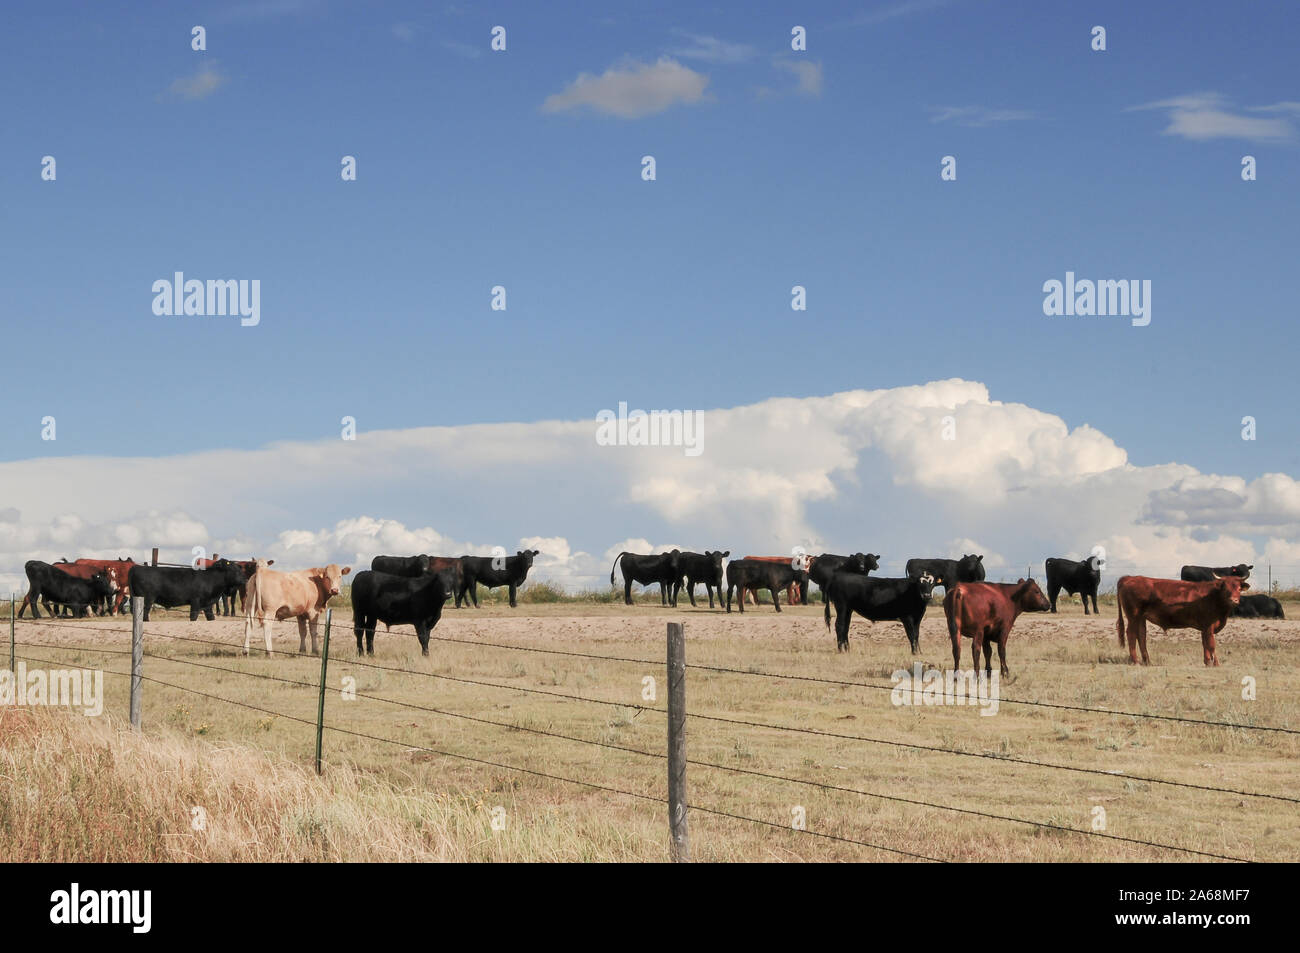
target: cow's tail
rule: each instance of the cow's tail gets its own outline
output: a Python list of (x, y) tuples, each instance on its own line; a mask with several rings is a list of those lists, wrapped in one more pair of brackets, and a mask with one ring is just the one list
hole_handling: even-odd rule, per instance
[(831, 626), (831, 604), (829, 598), (824, 598), (824, 619), (827, 630), (830, 630)]
[(1126, 643), (1125, 638), (1124, 614), (1122, 592), (1121, 588), (1117, 585), (1116, 597), (1117, 605), (1117, 629), (1118, 639), (1120, 647), (1124, 647)]
[(246, 621), (250, 622), (257, 618), (261, 602), (260, 580), (256, 572), (246, 580), (243, 597), (244, 601), (244, 613)]
[(956, 641), (958, 637), (959, 621), (962, 617), (963, 592), (962, 587), (959, 585), (945, 592), (944, 608), (947, 619), (947, 626), (950, 640)]
[(610, 581), (611, 586), (615, 584), (614, 574), (619, 562), (623, 556), (627, 555), (627, 552), (621, 552), (615, 559), (611, 568)]

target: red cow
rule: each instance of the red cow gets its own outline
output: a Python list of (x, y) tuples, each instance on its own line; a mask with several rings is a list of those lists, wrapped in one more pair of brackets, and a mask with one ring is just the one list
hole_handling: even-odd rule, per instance
[[(77, 559), (72, 565), (89, 567), (105, 570), (117, 585), (117, 593), (116, 598), (110, 606), (110, 615), (123, 612), (123, 604), (129, 600), (130, 596), (128, 581), (129, 570), (135, 565), (133, 559), (129, 558), (114, 560), (105, 560), (82, 558)], [(62, 568), (64, 564), (54, 564)]]
[(991, 673), (992, 643), (997, 643), (1001, 675), (1005, 678), (1009, 673), (1006, 658), (1006, 647), (1014, 622), (1022, 612), (1048, 611), (1052, 606), (1034, 579), (1021, 579), (1014, 584), (974, 582), (958, 583), (945, 594), (944, 607), (952, 649), (955, 669), (960, 667), (961, 637), (972, 638), (973, 670), (977, 671), (982, 648), (986, 672)]
[(1201, 632), (1204, 665), (1219, 666), (1214, 635), (1222, 629), (1233, 608), (1239, 604), (1242, 592), (1250, 586), (1238, 576), (1222, 577), (1210, 582), (1189, 582), (1140, 576), (1122, 576), (1117, 583), (1117, 631), (1121, 648), (1125, 645), (1125, 619), (1128, 623), (1127, 641), (1131, 663), (1136, 665), (1139, 644), (1144, 665), (1150, 664), (1146, 643), (1146, 622), (1151, 621), (1165, 630), (1191, 628)]
[[(764, 562), (772, 562), (790, 564), (797, 558), (803, 560), (802, 568), (806, 571), (812, 566), (813, 557), (805, 555), (800, 557), (792, 556), (745, 556), (743, 559)], [(798, 582), (791, 582), (787, 589), (787, 605), (797, 605), (801, 599), (801, 590)], [(759, 589), (745, 588), (740, 591), (740, 599), (742, 603), (748, 594), (751, 604), (757, 604)]]

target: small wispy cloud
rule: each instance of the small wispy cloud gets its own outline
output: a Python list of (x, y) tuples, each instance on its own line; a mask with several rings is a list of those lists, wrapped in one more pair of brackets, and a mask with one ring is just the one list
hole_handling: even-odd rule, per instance
[(237, 3), (214, 12), (212, 19), (218, 22), (260, 21), (314, 12), (320, 7), (320, 0), (252, 0), (249, 2)]
[(902, 0), (902, 2), (875, 5), (872, 9), (866, 10), (849, 20), (852, 25), (867, 26), (883, 23), (888, 21), (931, 11), (948, 5), (952, 0)]
[(416, 36), (416, 29), (412, 24), (406, 23), (398, 23), (393, 25), (392, 32), (397, 39), (408, 43), (413, 42)]
[(599, 76), (583, 72), (562, 91), (548, 96), (542, 105), (542, 111), (550, 113), (576, 111), (586, 108), (602, 114), (628, 119), (642, 117), (662, 112), (678, 103), (695, 103), (703, 99), (710, 78), (668, 57), (661, 57), (655, 64), (633, 63), (618, 67), (612, 67)]
[(1223, 95), (1215, 92), (1189, 94), (1131, 107), (1126, 111), (1165, 111), (1170, 122), (1161, 132), (1195, 141), (1204, 141), (1216, 139), (1239, 139), (1262, 143), (1285, 141), (1296, 138), (1297, 128), (1293, 118), (1300, 118), (1300, 102), (1284, 101), (1264, 106), (1246, 107), (1245, 113), (1274, 114), (1276, 118), (1247, 115), (1240, 111)]
[(168, 88), (167, 95), (174, 99), (196, 100), (205, 98), (211, 95), (227, 82), (228, 77), (219, 72), (216, 60), (206, 60), (193, 75), (179, 78), (173, 81)]
[(692, 59), (721, 64), (735, 64), (745, 62), (753, 58), (757, 53), (756, 48), (748, 44), (727, 42), (712, 36), (692, 33), (678, 29), (673, 32), (688, 41), (688, 45), (681, 46), (668, 51), (671, 55), (687, 59)]
[(776, 67), (793, 73), (797, 79), (797, 91), (802, 94), (816, 96), (821, 94), (823, 82), (823, 69), (821, 63), (803, 59), (779, 58), (773, 61)]
[(444, 40), (441, 45), (450, 52), (467, 59), (478, 59), (482, 54), (482, 48), (458, 41)]
[(1039, 117), (1032, 111), (1015, 109), (999, 109), (980, 106), (932, 107), (931, 123), (951, 122), (968, 127), (982, 127), (1005, 122), (1034, 120)]

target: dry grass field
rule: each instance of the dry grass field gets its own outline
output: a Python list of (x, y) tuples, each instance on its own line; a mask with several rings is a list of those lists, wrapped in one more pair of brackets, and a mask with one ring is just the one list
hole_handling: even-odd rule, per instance
[[(1009, 703), (1009, 699), (1300, 730), (1300, 621), (1231, 620), (1220, 639), (1221, 669), (1204, 669), (1196, 633), (1150, 634), (1151, 667), (1132, 668), (1116, 640), (1114, 606), (1086, 618), (1074, 600), (1058, 615), (1022, 615), (1012, 636), (998, 712), (984, 717), (976, 707), (895, 707), (888, 689), (891, 672), (914, 665), (900, 625), (853, 622), (850, 654), (837, 656), (819, 605), (733, 612), (588, 601), (446, 610), (426, 660), (407, 626), (376, 637), (375, 668), (359, 665), (347, 610), (335, 609), (325, 710), (324, 776), (313, 768), (319, 658), (242, 653), (242, 619), (190, 623), (182, 613), (159, 613), (147, 628), (142, 736), (127, 732), (128, 679), (106, 674), (106, 717), (0, 708), (0, 837), (12, 860), (477, 860), (662, 861), (668, 859), (665, 742), (665, 621), (685, 623), (688, 665), (736, 669), (735, 673), (687, 670), (690, 825), (693, 858), (706, 861), (908, 860), (910, 855), (952, 861), (1184, 861), (1210, 858), (1118, 839), (1126, 838), (1250, 860), (1300, 860), (1300, 825), (1295, 825), (1300, 735)], [(18, 655), (37, 665), (129, 671), (129, 618), (18, 622)], [(921, 660), (927, 667), (952, 667), (942, 609), (935, 605), (922, 625)], [(276, 652), (297, 651), (296, 625), (277, 623)], [(1090, 831), (1101, 807), (1108, 837), (1062, 830)], [(657, 701), (642, 701), (644, 677), (656, 679)], [(1155, 783), (1157, 779), (1247, 793), (1226, 793)], [(865, 684), (869, 687), (773, 677), (779, 674)], [(1257, 699), (1243, 700), (1243, 678), (1255, 679)], [(796, 807), (806, 816), (806, 832), (791, 828)], [(356, 700), (342, 697), (347, 678), (355, 680)], [(633, 659), (610, 662), (556, 652)], [(973, 815), (969, 810), (1053, 826)], [(735, 723), (791, 726), (796, 732)]]

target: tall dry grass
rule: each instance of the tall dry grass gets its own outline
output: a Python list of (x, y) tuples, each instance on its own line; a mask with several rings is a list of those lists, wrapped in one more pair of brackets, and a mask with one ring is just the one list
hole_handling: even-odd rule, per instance
[[(136, 734), (109, 720), (53, 710), (0, 708), (0, 860), (17, 862), (266, 861), (448, 861), (626, 859), (628, 834), (591, 819), (578, 828), (549, 811), (510, 812), (504, 831), (492, 831), (488, 803), (469, 795), (453, 796), (396, 785), (349, 764), (332, 764), (323, 777), (296, 763), (274, 759), (253, 748), (231, 744), (216, 745), (171, 734)], [(642, 843), (636, 853), (651, 859), (661, 852), (658, 845)]]

